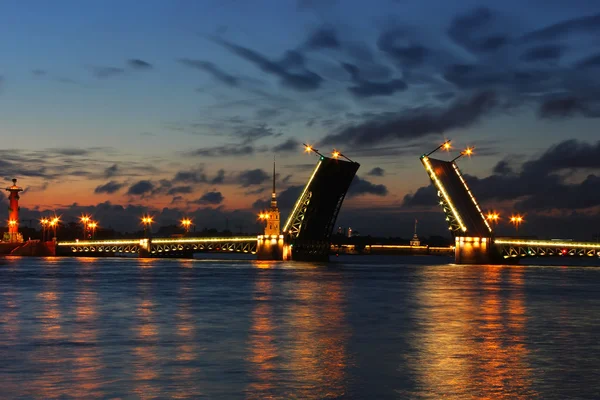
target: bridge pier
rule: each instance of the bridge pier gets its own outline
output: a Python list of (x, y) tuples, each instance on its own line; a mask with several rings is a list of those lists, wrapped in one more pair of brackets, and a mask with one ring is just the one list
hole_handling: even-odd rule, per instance
[(259, 235), (257, 239), (257, 260), (273, 260), (275, 261), (290, 260), (290, 249), (289, 245), (285, 244), (283, 235)]
[(493, 260), (491, 238), (487, 237), (461, 237), (455, 237), (455, 263), (460, 264), (492, 264)]

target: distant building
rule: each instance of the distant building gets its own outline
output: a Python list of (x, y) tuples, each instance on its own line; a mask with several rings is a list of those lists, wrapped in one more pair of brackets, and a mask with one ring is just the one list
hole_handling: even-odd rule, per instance
[(420, 240), (417, 235), (417, 223), (418, 223), (417, 219), (415, 219), (414, 228), (414, 233), (413, 237), (410, 241), (410, 246), (420, 246)]

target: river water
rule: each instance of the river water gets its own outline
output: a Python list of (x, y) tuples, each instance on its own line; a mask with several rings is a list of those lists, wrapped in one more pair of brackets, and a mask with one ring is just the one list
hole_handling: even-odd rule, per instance
[(445, 258), (349, 256), (328, 264), (258, 262), (247, 260), (189, 260), (58, 258), (0, 258), (0, 398), (114, 398), (321, 399), (325, 398), (390, 399), (486, 398), (493, 399), (539, 398), (544, 399), (600, 399), (600, 267), (462, 266), (443, 264)]

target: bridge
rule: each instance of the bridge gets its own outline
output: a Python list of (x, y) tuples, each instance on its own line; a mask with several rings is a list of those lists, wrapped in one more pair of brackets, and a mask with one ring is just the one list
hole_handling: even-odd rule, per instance
[(491, 264), (514, 263), (527, 257), (600, 257), (600, 243), (577, 242), (564, 240), (547, 240), (506, 238), (496, 236), (490, 224), (464, 178), (456, 162), (462, 155), (470, 155), (470, 149), (465, 150), (457, 157), (451, 161), (443, 161), (429, 156), (441, 148), (450, 148), (449, 140), (430, 153), (422, 155), (420, 159), (434, 186), (437, 190), (438, 201), (444, 213), (449, 229), (455, 240), (455, 262), (461, 264)]
[(318, 151), (307, 146), (309, 150), (317, 154), (320, 158), (296, 202), (281, 232), (279, 232), (279, 212), (273, 187), (272, 209), (269, 213), (265, 234), (257, 236), (231, 237), (144, 238), (137, 239), (65, 241), (56, 243), (56, 255), (104, 256), (137, 255), (141, 257), (191, 257), (195, 253), (229, 253), (256, 254), (262, 259), (276, 259), (315, 261), (328, 261), (332, 231), (347, 191), (360, 165), (335, 151), (332, 157), (323, 156)]

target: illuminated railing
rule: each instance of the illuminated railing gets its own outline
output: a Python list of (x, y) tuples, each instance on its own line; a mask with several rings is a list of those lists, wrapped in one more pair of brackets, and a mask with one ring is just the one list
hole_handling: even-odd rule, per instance
[(455, 240), (456, 243), (472, 242), (475, 243), (481, 242), (482, 243), (486, 243), (488, 239), (484, 237), (483, 238), (479, 237), (456, 237)]
[(456, 163), (453, 162), (452, 164), (456, 173), (463, 184), (473, 203), (478, 211), (490, 233), (492, 232), (492, 230), (479, 205), (475, 198), (471, 192), (459, 169), (456, 164)]
[(564, 242), (551, 240), (546, 241), (544, 240), (518, 240), (496, 239), (493, 243), (502, 245), (525, 246), (554, 247), (559, 248), (571, 248), (594, 249), (600, 249), (600, 243), (573, 242), (567, 241)]
[(440, 180), (438, 179), (436, 174), (431, 165), (427, 156), (423, 156), (422, 161), (426, 169), (438, 190), (441, 192), (444, 199), (450, 208), (453, 215), (455, 219), (458, 223), (462, 231), (466, 233), (467, 229), (459, 215), (450, 198), (442, 184)]
[(195, 238), (183, 238), (171, 239), (167, 238), (153, 239), (151, 241), (152, 244), (160, 244), (167, 243), (171, 244), (186, 243), (200, 243), (223, 242), (249, 242), (258, 240), (253, 236), (251, 237), (220, 237), (212, 238), (214, 237), (206, 238), (199, 237)]
[(320, 159), (315, 168), (308, 182), (300, 196), (298, 198), (292, 211), (289, 216), (283, 229), (283, 233), (287, 232), (290, 225), (295, 217), (296, 212), (302, 201), (310, 185), (323, 161)]
[(125, 240), (105, 240), (83, 241), (78, 241), (58, 242), (57, 245), (60, 246), (84, 246), (107, 245), (135, 245), (140, 244), (140, 239), (129, 239)]

